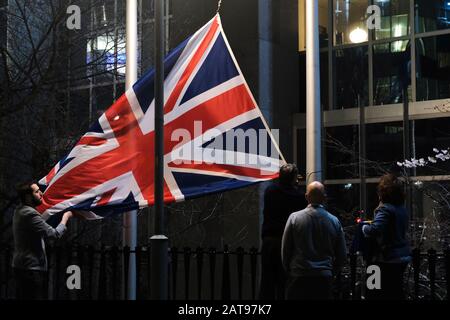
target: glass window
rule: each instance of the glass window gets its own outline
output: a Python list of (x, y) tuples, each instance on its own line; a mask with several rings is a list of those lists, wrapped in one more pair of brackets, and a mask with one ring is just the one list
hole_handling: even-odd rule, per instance
[(411, 63), (410, 54), (409, 40), (401, 40), (382, 44), (377, 44), (373, 46), (373, 66), (374, 100), (374, 105), (379, 105), (393, 103), (399, 103), (403, 101), (402, 89), (404, 81), (409, 87), (410, 83), (410, 76), (411, 72), (410, 67)]
[(367, 211), (364, 217), (364, 219), (370, 220), (373, 219), (374, 215), (374, 211), (379, 204), (379, 198), (377, 192), (377, 187), (378, 183), (366, 183), (366, 195), (367, 207)]
[(93, 103), (93, 109), (92, 120), (96, 120), (99, 116), (100, 117), (103, 112), (112, 105), (113, 101), (113, 86), (111, 85), (107, 85), (105, 86), (99, 86), (94, 88), (93, 91), (93, 95), (92, 99)]
[[(92, 10), (92, 18), (92, 22), (95, 30), (104, 29), (110, 29), (115, 26), (119, 26), (125, 27), (126, 19), (126, 0), (97, 0), (92, 3), (92, 9), (90, 9), (90, 5), (86, 10)], [(153, 1), (143, 1), (145, 2), (149, 2), (153, 3)], [(140, 14), (138, 12), (138, 19), (140, 18)]]
[[(144, 72), (153, 67), (154, 51), (154, 45), (155, 41), (154, 34), (155, 36), (154, 27), (154, 23), (145, 23), (142, 27), (142, 39), (146, 39), (145, 41), (141, 41), (141, 50), (142, 54), (141, 55), (140, 64), (141, 72)], [(180, 39), (180, 42), (184, 40), (185, 39)], [(172, 31), (172, 25), (171, 28)]]
[(338, 179), (355, 178), (359, 177), (359, 164), (358, 160), (359, 156), (359, 131), (357, 125), (348, 126), (330, 127), (325, 128), (326, 132), (325, 141), (325, 159), (324, 163), (326, 164), (326, 179)]
[(381, 12), (381, 29), (375, 31), (375, 40), (381, 39), (404, 36), (408, 35), (409, 31), (409, 1), (405, 0), (393, 0), (389, 1), (385, 0), (375, 0), (374, 5), (380, 6)]
[(446, 0), (416, 0), (415, 3), (415, 28), (417, 33), (420, 33), (438, 30), (446, 29), (450, 28), (450, 1)]
[(354, 213), (358, 211), (360, 207), (359, 198), (359, 184), (344, 183), (342, 184), (330, 184), (326, 186), (327, 200), (326, 206), (328, 211), (339, 218), (344, 228), (351, 225), (355, 225)]
[(125, 83), (117, 83), (116, 85), (116, 89), (115, 100), (116, 100), (122, 96), (124, 94), (125, 90)]
[(6, 46), (7, 26), (7, 11), (6, 13), (7, 8), (2, 6), (2, 4), (0, 4), (0, 47), (3, 48)]
[(416, 97), (418, 101), (438, 99), (441, 99), (450, 97), (450, 35), (446, 35), (436, 36), (416, 39), (416, 61), (417, 83), (417, 90)]
[(142, 9), (143, 21), (145, 22), (149, 22), (149, 21), (154, 19), (155, 13), (155, 4), (153, 0), (142, 0)]
[[(299, 101), (298, 112), (301, 113), (306, 113), (306, 56), (305, 52), (301, 52), (299, 55), (299, 75), (304, 75), (299, 77)], [(321, 100), (322, 98), (324, 88), (322, 80), (323, 80), (322, 75), (321, 76), (321, 89), (320, 87), (321, 95)]]
[(298, 129), (297, 132), (297, 163), (296, 163), (301, 174), (304, 175), (306, 174), (306, 129)]
[(366, 124), (366, 156), (367, 160), (366, 169), (367, 176), (378, 177), (390, 170), (399, 171), (399, 169), (396, 163), (404, 158), (403, 153), (403, 129), (402, 122), (389, 122), (383, 123)]
[[(0, 50), (2, 50), (6, 48), (7, 42), (7, 18), (6, 7), (3, 7), (3, 3), (0, 3)], [(0, 70), (6, 70), (3, 57), (0, 60)], [(1, 72), (0, 75), (0, 81), (3, 86), (3, 82), (5, 77), (5, 72)]]
[(335, 34), (334, 43), (335, 45), (364, 42), (368, 40), (368, 36), (366, 20), (366, 13), (368, 6), (368, 0), (336, 0), (334, 3), (334, 28)]
[(321, 98), (320, 96), (321, 102), (320, 100), (322, 107), (323, 105), (323, 110), (327, 110), (329, 109), (328, 76), (328, 51), (325, 51), (320, 53), (320, 88)]
[(450, 185), (449, 181), (435, 181), (431, 182), (423, 181), (418, 181), (413, 184), (412, 196), (413, 204), (413, 208), (411, 224), (413, 233), (411, 238), (425, 250), (432, 248), (438, 251), (448, 248), (450, 241), (450, 234), (448, 231), (448, 192)]
[(97, 81), (104, 81), (113, 75), (114, 71), (121, 75), (125, 74), (126, 54), (125, 35), (123, 29), (120, 29), (116, 37), (115, 32), (99, 34), (94, 38), (87, 42), (87, 49), (86, 62), (90, 67), (91, 74), (95, 76)]
[[(443, 161), (436, 157), (437, 153), (432, 149), (442, 150), (450, 147), (450, 118), (446, 117), (444, 118), (440, 118), (421, 120), (416, 120), (412, 121), (410, 126), (412, 134), (411, 145), (411, 156), (417, 159), (422, 158), (428, 162), (425, 166), (416, 168), (413, 172), (414, 175), (446, 175), (450, 174), (450, 160)], [(429, 161), (428, 157), (433, 157), (432, 161)]]
[(319, 41), (320, 47), (327, 47), (328, 45), (328, 0), (319, 0), (318, 4), (319, 24)]
[(354, 108), (358, 106), (358, 99), (363, 106), (368, 105), (368, 53), (367, 46), (360, 46), (343, 49), (335, 49), (335, 68), (334, 81), (336, 93), (335, 102), (336, 109), (350, 108)]
[(71, 116), (70, 118), (75, 120), (72, 123), (73, 128), (73, 132), (85, 132), (89, 127), (89, 89), (84, 89), (80, 90), (70, 90), (70, 106), (69, 113)]

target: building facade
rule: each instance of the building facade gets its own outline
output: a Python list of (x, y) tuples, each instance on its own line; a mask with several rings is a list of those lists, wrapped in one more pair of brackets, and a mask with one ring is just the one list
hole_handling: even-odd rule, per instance
[[(411, 212), (415, 231), (424, 234), (424, 228), (435, 228), (434, 246), (448, 242), (448, 205), (434, 198), (448, 198), (448, 193), (450, 166), (448, 161), (435, 160), (436, 150), (448, 150), (450, 142), (450, 2), (437, 0), (319, 0), (320, 84), (321, 107), (323, 115), (323, 170), (332, 206), (343, 213), (365, 209), (369, 219), (377, 205), (376, 184), (380, 175), (392, 171), (411, 176), (413, 181), (411, 189)], [(294, 158), (300, 165), (305, 162), (305, 82), (300, 87), (300, 99), (299, 110), (294, 116)], [(304, 38), (304, 1), (299, 1), (299, 37), (300, 75), (305, 71)], [(422, 158), (428, 164), (406, 170), (396, 162)], [(379, 25), (374, 28), (371, 24), (375, 13), (379, 13)]]

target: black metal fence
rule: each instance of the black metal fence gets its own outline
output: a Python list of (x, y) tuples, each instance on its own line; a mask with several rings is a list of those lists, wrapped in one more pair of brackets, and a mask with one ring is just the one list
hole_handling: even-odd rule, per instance
[[(68, 247), (47, 247), (47, 253), (49, 265), (48, 280), (48, 293), (49, 299), (57, 300), (61, 299), (68, 300), (87, 299), (110, 300), (122, 299), (125, 285), (121, 275), (126, 274), (131, 253), (136, 253), (137, 299), (149, 299), (151, 295), (150, 278), (150, 247), (137, 247), (135, 251), (130, 251), (129, 247), (114, 247), (70, 246)], [(242, 247), (231, 250), (226, 245), (221, 251), (214, 248), (170, 248), (169, 253), (169, 299), (203, 300), (257, 299), (260, 253), (256, 248), (246, 250)], [(413, 260), (406, 273), (405, 287), (408, 299), (420, 300), (449, 299), (450, 285), (450, 249), (440, 254), (431, 249), (426, 252), (413, 251)], [(358, 300), (364, 295), (365, 281), (365, 266), (360, 256), (349, 255), (348, 262), (335, 289), (336, 298), (344, 300)], [(15, 290), (11, 265), (12, 248), (8, 246), (0, 246), (0, 299), (14, 299)], [(78, 265), (81, 271), (81, 289), (69, 290), (66, 284), (69, 275), (66, 268), (71, 265)]]

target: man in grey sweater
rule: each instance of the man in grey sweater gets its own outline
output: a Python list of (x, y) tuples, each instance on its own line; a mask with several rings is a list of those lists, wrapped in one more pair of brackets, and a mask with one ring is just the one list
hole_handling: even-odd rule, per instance
[(309, 205), (303, 210), (291, 214), (286, 224), (282, 241), (282, 259), (283, 265), (289, 277), (286, 293), (286, 299), (311, 299), (315, 300), (332, 299), (332, 276), (340, 270), (346, 260), (346, 249), (344, 233), (339, 220), (334, 216), (327, 212), (323, 205), (326, 198), (324, 186), (316, 181), (309, 184), (305, 196)]
[(46, 223), (39, 212), (34, 208), (42, 203), (42, 193), (36, 183), (31, 182), (20, 185), (17, 190), (21, 201), (21, 205), (16, 210), (13, 217), (14, 251), (12, 266), (13, 266), (17, 289), (16, 296), (17, 299), (33, 300), (41, 300), (45, 298), (45, 284), (47, 268), (47, 261), (44, 238), (49, 238), (58, 239), (65, 233), (67, 221), (72, 217), (71, 211), (65, 212), (60, 223), (55, 229)]

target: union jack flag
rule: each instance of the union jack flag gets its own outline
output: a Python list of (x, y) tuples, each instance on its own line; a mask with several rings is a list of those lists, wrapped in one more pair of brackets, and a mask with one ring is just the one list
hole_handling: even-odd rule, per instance
[[(164, 201), (168, 203), (238, 188), (277, 177), (280, 164), (285, 163), (278, 146), (253, 97), (238, 65), (223, 31), (219, 15), (213, 19), (168, 54), (164, 64)], [(42, 205), (37, 209), (46, 216), (69, 210), (86, 210), (101, 216), (112, 211), (119, 212), (150, 206), (154, 203), (154, 69), (146, 73), (109, 108), (100, 117), (81, 138), (68, 155), (56, 164), (49, 174), (40, 180), (40, 184), (46, 186)], [(229, 132), (251, 132), (258, 132), (256, 141), (245, 140), (244, 146), (230, 143)], [(231, 135), (233, 142), (239, 138)], [(220, 143), (227, 139), (227, 143)]]

